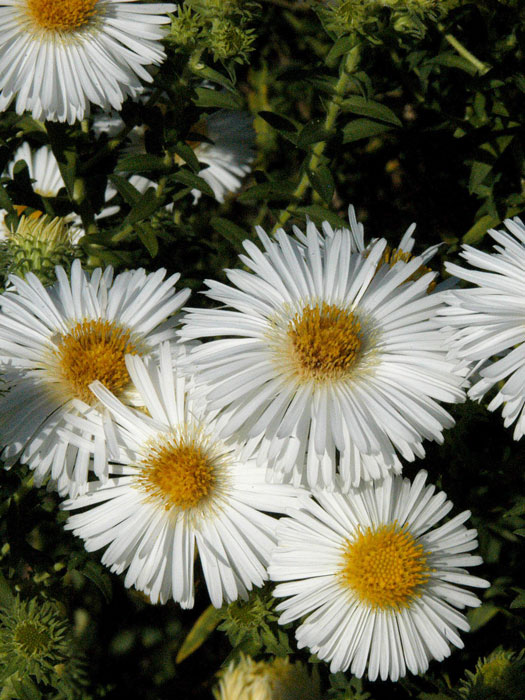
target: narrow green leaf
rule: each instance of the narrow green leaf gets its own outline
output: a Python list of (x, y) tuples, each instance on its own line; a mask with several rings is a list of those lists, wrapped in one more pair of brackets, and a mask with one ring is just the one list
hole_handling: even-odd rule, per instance
[(341, 107), (342, 111), (350, 112), (381, 121), (392, 125), (401, 127), (402, 123), (395, 113), (391, 109), (380, 103), (372, 100), (368, 100), (358, 95), (354, 95), (342, 101)]
[(298, 147), (303, 148), (310, 145), (327, 139), (329, 135), (324, 126), (324, 120), (318, 119), (308, 123), (302, 128), (297, 137), (296, 144)]
[(525, 590), (520, 588), (513, 588), (514, 591), (518, 592), (518, 594), (510, 604), (510, 609), (521, 608), (525, 608)]
[(354, 44), (354, 40), (351, 36), (347, 34), (342, 36), (337, 39), (326, 56), (325, 61), (327, 65), (332, 66), (339, 57), (349, 52), (353, 48)]
[(201, 169), (198, 159), (193, 149), (187, 144), (183, 142), (179, 142), (174, 146), (172, 147), (174, 152), (190, 167), (193, 172), (198, 173)]
[(253, 186), (240, 194), (238, 198), (239, 202), (249, 202), (262, 200), (275, 201), (279, 201), (290, 198), (295, 188), (294, 184), (288, 181), (280, 182), (268, 182)]
[(156, 257), (158, 253), (159, 247), (157, 237), (155, 232), (152, 227), (145, 224), (141, 224), (143, 225), (137, 226), (137, 230), (138, 236), (141, 241), (146, 248), (152, 258)]
[(126, 203), (132, 206), (143, 196), (129, 181), (129, 180), (121, 176), (115, 174), (111, 174), (108, 179), (114, 184), (118, 192), (122, 196)]
[(449, 53), (441, 54), (428, 62), (462, 70), (472, 76), (477, 75), (479, 71), (469, 60), (461, 56)]
[(122, 158), (117, 162), (115, 169), (116, 171), (133, 173), (134, 172), (138, 172), (162, 170), (164, 171), (169, 170), (169, 166), (165, 162), (164, 157), (152, 154), (138, 154), (134, 155), (129, 155)]
[(210, 605), (199, 617), (186, 637), (179, 650), (176, 657), (176, 663), (179, 664), (196, 651), (208, 638), (215, 629), (221, 618), (218, 610)]
[(321, 196), (324, 201), (328, 204), (332, 201), (335, 185), (333, 177), (329, 169), (326, 165), (320, 165), (315, 171), (307, 170), (308, 179), (316, 192)]
[(227, 240), (237, 248), (243, 247), (242, 246), (243, 241), (251, 237), (241, 228), (227, 219), (219, 217), (213, 217), (210, 222), (212, 227)]
[(476, 631), (485, 625), (499, 612), (500, 608), (490, 603), (486, 603), (481, 606), (468, 611), (467, 616), (472, 633)]
[(272, 127), (279, 132), (285, 132), (287, 135), (291, 133), (296, 133), (297, 129), (295, 125), (290, 120), (283, 116), (273, 112), (263, 110), (258, 112), (258, 116), (265, 120)]
[(363, 118), (364, 119), (357, 119), (350, 122), (343, 128), (343, 143), (353, 142), (358, 140), (375, 136), (391, 130), (392, 126), (382, 123)]
[(0, 608), (10, 608), (13, 604), (15, 600), (15, 597), (11, 590), (11, 588), (9, 584), (1, 572), (0, 573)]
[(500, 223), (500, 219), (489, 215), (485, 215), (478, 220), (467, 232), (462, 239), (463, 244), (475, 244), (481, 241), (488, 229), (495, 227)]
[(122, 227), (135, 224), (151, 215), (159, 208), (160, 202), (156, 195), (155, 191), (152, 187), (148, 189), (134, 205), (122, 223)]
[(111, 599), (112, 595), (111, 579), (102, 568), (101, 566), (94, 562), (88, 561), (80, 571), (83, 575), (93, 582), (101, 592), (108, 603)]
[(14, 215), (15, 211), (13, 207), (13, 204), (7, 192), (4, 187), (0, 184), (0, 207), (6, 210), (10, 214)]
[(172, 175), (174, 180), (194, 189), (196, 189), (212, 197), (215, 197), (213, 191), (207, 182), (203, 178), (188, 170), (182, 168)]
[(214, 90), (207, 88), (200, 87), (196, 88), (197, 98), (194, 102), (195, 105), (202, 108), (218, 108), (232, 110), (238, 110), (242, 108), (242, 100), (237, 94), (229, 92)]
[(57, 162), (70, 197), (73, 198), (75, 182), (77, 159), (77, 155), (73, 145), (67, 135), (66, 126), (57, 122), (46, 122), (46, 128), (52, 150)]
[(316, 224), (321, 225), (324, 220), (328, 221), (334, 228), (341, 228), (348, 227), (348, 222), (345, 221), (333, 212), (319, 205), (309, 205), (311, 206), (298, 207), (296, 211), (298, 214), (302, 214), (312, 219)]

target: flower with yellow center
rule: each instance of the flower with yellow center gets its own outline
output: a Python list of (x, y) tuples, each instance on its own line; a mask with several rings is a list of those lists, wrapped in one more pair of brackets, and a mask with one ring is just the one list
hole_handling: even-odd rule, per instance
[[(38, 485), (48, 476), (61, 494), (68, 493), (72, 495), (85, 490), (90, 468), (100, 479), (107, 476), (107, 455), (118, 453), (112, 420), (89, 389), (91, 382), (98, 380), (126, 403), (133, 402), (136, 393), (131, 384), (125, 361), (126, 354), (148, 357), (163, 340), (175, 339), (172, 316), (188, 298), (190, 290), (174, 291), (179, 274), (166, 279), (164, 269), (148, 274), (142, 269), (121, 273), (114, 280), (112, 268), (96, 269), (89, 278), (78, 261), (72, 264), (70, 280), (61, 266), (56, 268), (57, 281), (46, 290), (34, 274), (28, 273), (24, 280), (12, 274), (9, 279), (12, 285), (0, 299), (0, 370), (10, 390), (0, 398), (0, 443), (5, 446), (2, 456), (8, 467), (18, 459), (33, 468)], [(97, 423), (96, 435), (77, 446), (67, 437), (67, 431), (74, 432), (79, 440), (83, 434), (83, 423), (88, 417)]]
[[(265, 581), (270, 553), (275, 544), (275, 530), (278, 521), (266, 513), (282, 513), (297, 500), (298, 490), (289, 485), (266, 484), (264, 471), (256, 466), (255, 447), (224, 440), (219, 435), (220, 422), (202, 401), (195, 399), (192, 378), (182, 375), (179, 366), (187, 353), (184, 347), (171, 348), (166, 342), (160, 349), (158, 359), (146, 361), (136, 355), (126, 355), (126, 367), (147, 413), (129, 408), (98, 381), (91, 385), (93, 393), (110, 414), (115, 424), (120, 448), (119, 457), (108, 465), (109, 477), (105, 482), (90, 482), (86, 494), (65, 502), (64, 509), (84, 511), (70, 516), (65, 527), (84, 539), (88, 551), (106, 547), (101, 561), (117, 574), (126, 571), (125, 584), (143, 591), (155, 602), (173, 599), (186, 608), (194, 605), (194, 563), (196, 548), (212, 604), (217, 607), (247, 596), (247, 592)], [(91, 427), (94, 437), (100, 427), (94, 421)]]
[(480, 605), (479, 599), (464, 587), (487, 587), (489, 582), (469, 574), (465, 567), (482, 564), (481, 557), (468, 553), (476, 547), (476, 531), (463, 525), (470, 515), (467, 510), (435, 528), (453, 506), (443, 492), (435, 493), (435, 486), (425, 485), (427, 474), (421, 470), (413, 482), (397, 476), (363, 484), (347, 494), (314, 492), (314, 498), (303, 497), (280, 523), (277, 533), (278, 545), (273, 554), (269, 569), (270, 578), (278, 583), (273, 596), (286, 599), (277, 605), (281, 625), (304, 617), (296, 633), (299, 648), (306, 647), (322, 659), (331, 662), (331, 672), (349, 671), (359, 678), (367, 671), (369, 679), (397, 680), (409, 671), (415, 674), (426, 672), (431, 659), (444, 660), (450, 653), (450, 643), (462, 649), (463, 644), (457, 630), (469, 631), (467, 619), (459, 610)]
[(441, 292), (430, 287), (436, 274), (423, 268), (435, 248), (413, 257), (413, 227), (408, 229), (394, 255), (383, 238), (365, 246), (363, 230), (350, 209), (350, 228), (335, 231), (325, 222), (320, 233), (311, 221), (305, 234), (295, 228), (295, 239), (280, 229), (273, 240), (258, 228), (263, 251), (247, 240), (241, 260), (249, 270), (226, 270), (230, 285), (207, 280), (208, 296), (221, 304), (221, 309), (190, 309), (179, 335), (184, 339), (215, 338), (195, 348), (192, 357), (200, 390), (215, 409), (227, 409), (230, 416), (223, 429), (223, 435), (239, 433), (244, 439), (261, 438), (260, 462), (269, 468), (270, 478), (277, 482), (307, 483), (312, 488), (348, 488), (401, 469), (398, 453), (408, 461), (424, 455), (424, 439), (443, 441), (442, 431), (454, 422), (439, 403), (464, 401), (462, 368), (447, 357), (447, 332), (436, 323), (435, 316), (444, 306)]
[(168, 12), (174, 11), (176, 5), (164, 2), (147, 4), (128, 0), (0, 0), (0, 110), (4, 110), (15, 100), (16, 113), (31, 111), (34, 119), (73, 122), (84, 118), (89, 112), (90, 103), (119, 110), (127, 96), (136, 97), (142, 90), (142, 81), (151, 82), (152, 78), (145, 66), (161, 63), (166, 57), (160, 42), (166, 31), (160, 26), (169, 22)]

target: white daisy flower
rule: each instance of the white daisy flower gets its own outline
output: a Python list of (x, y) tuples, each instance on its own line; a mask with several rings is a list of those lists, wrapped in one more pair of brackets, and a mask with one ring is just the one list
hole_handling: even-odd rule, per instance
[(272, 556), (269, 571), (271, 580), (282, 581), (274, 591), (274, 596), (287, 598), (276, 607), (283, 613), (278, 621), (282, 624), (306, 617), (296, 631), (299, 648), (307, 647), (322, 659), (331, 662), (331, 672), (348, 670), (360, 678), (368, 666), (368, 677), (396, 680), (410, 671), (415, 674), (426, 672), (431, 659), (442, 660), (450, 655), (450, 644), (463, 648), (458, 630), (469, 631), (469, 624), (460, 610), (481, 605), (479, 599), (463, 586), (487, 587), (489, 583), (468, 573), (464, 567), (482, 564), (481, 557), (467, 553), (477, 547), (476, 531), (462, 525), (471, 514), (466, 510), (439, 527), (433, 528), (453, 507), (443, 492), (435, 493), (435, 486), (425, 486), (426, 472), (420, 471), (413, 483), (400, 477), (388, 477), (380, 482), (367, 483), (345, 495), (325, 492), (315, 494), (316, 501), (304, 496), (297, 508), (289, 511), (290, 517), (282, 518), (278, 530), (278, 546)]
[(455, 332), (451, 342), (453, 355), (467, 362), (474, 363), (480, 377), (468, 392), (471, 399), (479, 400), (496, 385), (503, 382), (498, 392), (488, 405), (488, 409), (492, 411), (503, 405), (502, 412), (505, 428), (515, 424), (514, 439), (519, 440), (525, 432), (525, 280), (525, 226), (519, 218), (504, 221), (509, 231), (490, 230), (489, 234), (496, 242), (493, 253), (483, 252), (464, 244), (461, 255), (472, 267), (467, 269), (451, 263), (445, 263), (448, 273), (477, 286), (473, 288), (452, 290), (444, 297), (450, 306), (441, 311), (444, 316), (443, 323), (448, 323)]
[[(29, 176), (33, 181), (33, 191), (43, 197), (56, 197), (61, 189), (65, 186), (57, 161), (49, 145), (45, 145), (34, 152), (28, 142), (23, 142), (16, 151), (2, 176), (14, 179), (14, 167), (18, 161), (25, 161), (27, 165)], [(76, 242), (84, 235), (81, 218), (78, 214), (72, 212), (67, 215), (66, 219), (74, 225)], [(96, 220), (112, 216), (120, 210), (119, 206), (106, 206), (94, 216)], [(0, 213), (0, 237), (8, 235), (8, 228), (4, 222), (7, 211), (2, 209)], [(117, 192), (110, 182), (106, 188), (104, 201), (108, 202)], [(21, 205), (17, 207), (20, 211), (24, 211), (24, 207)]]
[[(223, 203), (227, 194), (238, 192), (244, 178), (251, 170), (250, 165), (254, 158), (255, 133), (252, 126), (252, 116), (247, 112), (220, 110), (199, 121), (191, 130), (194, 134), (200, 134), (211, 141), (189, 141), (188, 144), (192, 147), (199, 162), (207, 166), (197, 173), (212, 188), (216, 201)], [(124, 148), (124, 152), (132, 154), (145, 152), (143, 127), (135, 127), (130, 134), (130, 143)], [(135, 174), (129, 180), (142, 194), (150, 187), (157, 188), (157, 183), (143, 176)], [(99, 132), (116, 128), (114, 123), (109, 121), (105, 123), (101, 122), (94, 124), (95, 131)], [(201, 192), (195, 188), (192, 192), (195, 204), (201, 196)]]
[(4, 175), (13, 178), (15, 164), (19, 161), (24, 161), (27, 165), (29, 176), (33, 181), (33, 191), (43, 197), (55, 197), (65, 184), (60, 171), (58, 164), (50, 146), (45, 145), (33, 152), (28, 142), (23, 142), (16, 150), (12, 159), (8, 165)]
[(144, 66), (161, 63), (166, 57), (160, 42), (166, 31), (160, 26), (170, 21), (166, 14), (175, 10), (176, 5), (171, 3), (137, 3), (133, 0), (0, 0), (0, 110), (5, 110), (16, 97), (15, 109), (18, 114), (31, 110), (34, 119), (72, 122), (82, 119), (89, 111), (89, 102), (118, 110), (128, 95), (135, 97), (142, 89), (141, 81), (152, 82), (152, 77)]
[(305, 245), (279, 231), (274, 242), (258, 228), (265, 253), (248, 240), (243, 244), (248, 254), (240, 259), (251, 271), (227, 270), (232, 287), (208, 279), (208, 296), (231, 308), (225, 309), (190, 309), (180, 334), (185, 339), (228, 335), (226, 339), (212, 340), (195, 349), (192, 357), (202, 389), (214, 408), (231, 408), (232, 417), (225, 427), (225, 434), (239, 431), (246, 438), (262, 437), (261, 453), (269, 463), (275, 480), (306, 480), (311, 487), (333, 488), (336, 483), (336, 464), (341, 478), (337, 486), (345, 490), (363, 479), (380, 478), (390, 470), (401, 471), (397, 451), (408, 461), (424, 456), (423, 439), (442, 441), (442, 429), (453, 425), (452, 417), (437, 403), (464, 401), (463, 381), (453, 362), (446, 359), (446, 341), (433, 319), (443, 304), (440, 294), (427, 293), (436, 273), (424, 271), (422, 258), (386, 260), (386, 240), (379, 240), (363, 253), (356, 252), (351, 232), (343, 228), (322, 240), (313, 222), (308, 223)]
[(94, 473), (101, 479), (107, 474), (106, 457), (117, 451), (113, 427), (106, 411), (102, 413), (104, 431), (95, 437), (89, 449), (78, 449), (64, 435), (65, 427), (75, 431), (74, 416), (100, 415), (98, 403), (88, 385), (98, 379), (124, 401), (132, 401), (133, 394), (124, 359), (126, 353), (148, 356), (161, 341), (173, 338), (173, 318), (166, 321), (188, 298), (190, 290), (174, 291), (180, 274), (165, 279), (166, 270), (149, 273), (142, 269), (122, 273), (113, 278), (112, 268), (96, 269), (89, 278), (77, 259), (72, 266), (70, 280), (61, 266), (56, 268), (57, 282), (46, 290), (34, 274), (28, 273), (25, 279), (10, 275), (11, 289), (0, 296), (0, 371), (10, 390), (0, 398), (0, 443), (5, 446), (2, 457), (8, 467), (18, 459), (35, 471), (35, 480), (38, 485), (48, 476), (61, 494), (74, 494), (85, 489), (92, 453)]
[(194, 400), (190, 383), (177, 369), (177, 359), (165, 343), (160, 351), (160, 362), (145, 362), (135, 356), (126, 356), (126, 367), (150, 415), (130, 409), (98, 382), (91, 385), (93, 393), (112, 415), (121, 448), (118, 464), (108, 465), (111, 476), (105, 483), (91, 482), (86, 494), (63, 504), (66, 509), (87, 509), (70, 517), (65, 527), (83, 539), (88, 552), (107, 547), (101, 561), (117, 574), (127, 570), (125, 584), (143, 591), (155, 602), (165, 602), (171, 597), (186, 609), (194, 605), (194, 559), (197, 550), (211, 601), (216, 608), (239, 597), (245, 598), (253, 586), (261, 586), (266, 579), (270, 552), (275, 545), (275, 530), (278, 520), (265, 512), (283, 513), (286, 507), (295, 503), (297, 492), (293, 487), (267, 484), (249, 448), (234, 441), (223, 441), (218, 434), (217, 422), (204, 403)]

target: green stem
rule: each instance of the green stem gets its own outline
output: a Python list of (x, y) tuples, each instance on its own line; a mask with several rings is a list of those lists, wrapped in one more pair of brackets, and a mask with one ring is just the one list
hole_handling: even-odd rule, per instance
[[(339, 79), (336, 84), (332, 98), (329, 102), (324, 124), (324, 130), (329, 136), (333, 132), (337, 118), (340, 112), (341, 103), (348, 87), (351, 77), (359, 64), (360, 56), (360, 44), (356, 43), (343, 60), (341, 64)], [(315, 144), (310, 155), (310, 158), (299, 182), (292, 195), (293, 201), (286, 209), (281, 212), (272, 231), (273, 234), (286, 223), (296, 210), (300, 201), (310, 184), (308, 175), (308, 171), (314, 172), (320, 164), (327, 145), (327, 139)]]
[(481, 61), (473, 54), (453, 35), (449, 33), (445, 33), (444, 27), (442, 24), (438, 24), (438, 28), (444, 33), (444, 37), (449, 44), (457, 51), (457, 53), (467, 60), (476, 68), (480, 75), (486, 74), (491, 68)]

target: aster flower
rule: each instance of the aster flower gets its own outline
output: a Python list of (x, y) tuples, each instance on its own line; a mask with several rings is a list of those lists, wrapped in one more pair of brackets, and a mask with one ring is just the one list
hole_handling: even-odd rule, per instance
[(493, 253), (483, 252), (464, 244), (461, 255), (473, 267), (465, 268), (446, 262), (446, 268), (449, 273), (476, 286), (468, 289), (459, 289), (448, 292), (445, 297), (449, 307), (442, 310), (443, 319), (455, 332), (451, 340), (451, 353), (462, 360), (473, 364), (480, 375), (468, 392), (470, 398), (480, 400), (496, 385), (504, 383), (487, 407), (491, 412), (502, 406), (502, 412), (505, 428), (514, 424), (514, 439), (519, 440), (525, 432), (525, 301), (525, 284), (523, 275), (525, 271), (525, 226), (519, 218), (504, 221), (509, 231), (490, 230), (489, 233), (496, 243)]
[(275, 658), (271, 661), (256, 661), (250, 657), (241, 654), (239, 659), (230, 663), (228, 667), (223, 671), (218, 686), (213, 690), (216, 700), (264, 700), (320, 700), (321, 696), (319, 680), (318, 676), (311, 677), (305, 664), (299, 662), (291, 663), (288, 658)]
[[(14, 169), (17, 161), (24, 161), (27, 165), (29, 176), (33, 181), (33, 191), (42, 197), (56, 197), (61, 189), (65, 186), (57, 161), (50, 146), (45, 145), (33, 152), (28, 142), (23, 142), (16, 150), (2, 177), (14, 178)], [(76, 242), (84, 235), (81, 218), (78, 214), (72, 212), (64, 218), (71, 223), (76, 228), (70, 232)], [(5, 222), (6, 210), (0, 209), (0, 240), (9, 234), (9, 228)], [(120, 206), (106, 206), (94, 218), (101, 219), (119, 212)], [(105, 193), (105, 201), (108, 202), (116, 193), (116, 189), (108, 183)], [(25, 205), (16, 205), (20, 213), (26, 209)]]
[(16, 113), (31, 111), (33, 118), (72, 123), (83, 118), (89, 111), (89, 102), (119, 110), (126, 96), (136, 96), (142, 88), (142, 81), (151, 82), (152, 78), (145, 66), (162, 62), (166, 58), (160, 42), (165, 32), (160, 25), (170, 22), (165, 13), (175, 10), (176, 5), (164, 2), (151, 4), (137, 3), (133, 0), (1, 0), (0, 8), (0, 110), (5, 110), (16, 97)]
[(446, 359), (445, 339), (433, 320), (443, 303), (440, 294), (428, 293), (435, 274), (422, 268), (423, 258), (417, 257), (407, 261), (398, 256), (386, 258), (387, 248), (384, 238), (358, 253), (352, 233), (345, 228), (322, 237), (312, 222), (302, 243), (279, 231), (274, 242), (258, 228), (265, 253), (245, 240), (246, 255), (240, 258), (251, 271), (227, 270), (230, 286), (207, 280), (209, 297), (231, 308), (225, 309), (190, 309), (179, 335), (186, 339), (221, 336), (228, 338), (208, 341), (194, 350), (192, 358), (202, 390), (215, 409), (229, 408), (231, 415), (223, 434), (238, 432), (245, 438), (261, 438), (262, 461), (268, 461), (274, 480), (306, 480), (312, 488), (336, 486), (336, 467), (340, 476), (339, 487), (344, 490), (364, 479), (377, 478), (401, 467), (397, 451), (408, 461), (424, 456), (423, 439), (442, 441), (442, 428), (452, 426), (453, 420), (437, 401), (463, 401), (462, 379), (453, 362)]
[(14, 287), (0, 296), (0, 370), (10, 390), (0, 400), (0, 442), (6, 447), (1, 455), (8, 467), (19, 458), (35, 471), (35, 480), (38, 485), (48, 476), (61, 494), (82, 491), (85, 487), (92, 453), (95, 475), (103, 478), (107, 472), (106, 455), (117, 450), (110, 417), (103, 413), (103, 430), (94, 437), (89, 449), (78, 449), (65, 437), (64, 428), (74, 429), (74, 416), (93, 415), (100, 416), (96, 400), (89, 390), (89, 384), (98, 378), (124, 401), (132, 401), (133, 392), (124, 361), (126, 352), (146, 357), (161, 342), (173, 337), (173, 319), (166, 321), (189, 297), (189, 289), (175, 293), (174, 286), (180, 275), (176, 274), (165, 280), (165, 269), (149, 274), (142, 269), (122, 273), (113, 278), (112, 268), (96, 269), (89, 278), (83, 270), (79, 261), (74, 260), (70, 281), (62, 267), (56, 267), (57, 282), (47, 290), (33, 273), (28, 273), (24, 280), (13, 275), (9, 279)]
[(50, 146), (45, 145), (33, 152), (28, 142), (23, 142), (14, 153), (13, 158), (7, 166), (4, 176), (14, 177), (14, 170), (15, 164), (19, 161), (24, 161), (27, 165), (29, 176), (33, 181), (33, 191), (43, 197), (55, 197), (65, 184), (60, 171), (58, 164)]
[(280, 624), (306, 617), (295, 633), (299, 648), (307, 647), (322, 659), (331, 662), (331, 671), (346, 670), (360, 678), (368, 667), (368, 677), (395, 680), (405, 675), (407, 670), (415, 674), (426, 671), (431, 659), (442, 660), (450, 655), (450, 645), (464, 647), (457, 630), (469, 631), (468, 621), (458, 610), (481, 605), (479, 599), (464, 587), (488, 587), (488, 582), (469, 574), (464, 567), (482, 564), (481, 557), (467, 553), (476, 548), (476, 531), (463, 525), (471, 513), (465, 511), (438, 527), (433, 527), (453, 508), (445, 493), (425, 485), (426, 473), (421, 470), (413, 482), (397, 476), (365, 484), (346, 495), (323, 492), (315, 493), (315, 499), (304, 497), (297, 508), (289, 511), (289, 517), (281, 519), (278, 531), (278, 544), (269, 567), (270, 579), (280, 582), (273, 595), (285, 598), (275, 609), (282, 611)]
[[(254, 586), (260, 586), (267, 577), (266, 567), (275, 541), (274, 532), (278, 521), (265, 512), (281, 513), (296, 500), (296, 491), (292, 486), (266, 484), (263, 471), (256, 466), (252, 447), (221, 439), (218, 434), (218, 423), (205, 404), (194, 400), (190, 379), (184, 378), (177, 367), (180, 354), (174, 356), (166, 343), (162, 345), (159, 361), (144, 361), (133, 355), (126, 356), (126, 367), (149, 414), (128, 408), (97, 381), (90, 385), (93, 393), (112, 415), (119, 440), (120, 458), (108, 466), (110, 477), (105, 483), (90, 482), (86, 494), (63, 504), (69, 510), (86, 509), (68, 519), (66, 527), (82, 538), (88, 551), (107, 547), (101, 561), (117, 574), (127, 570), (125, 584), (143, 591), (155, 602), (164, 602), (171, 597), (186, 609), (194, 605), (194, 556), (197, 549), (211, 601), (216, 607), (244, 596)], [(89, 430), (89, 420), (84, 420), (84, 433)], [(91, 429), (95, 432), (100, 428), (93, 422)]]

